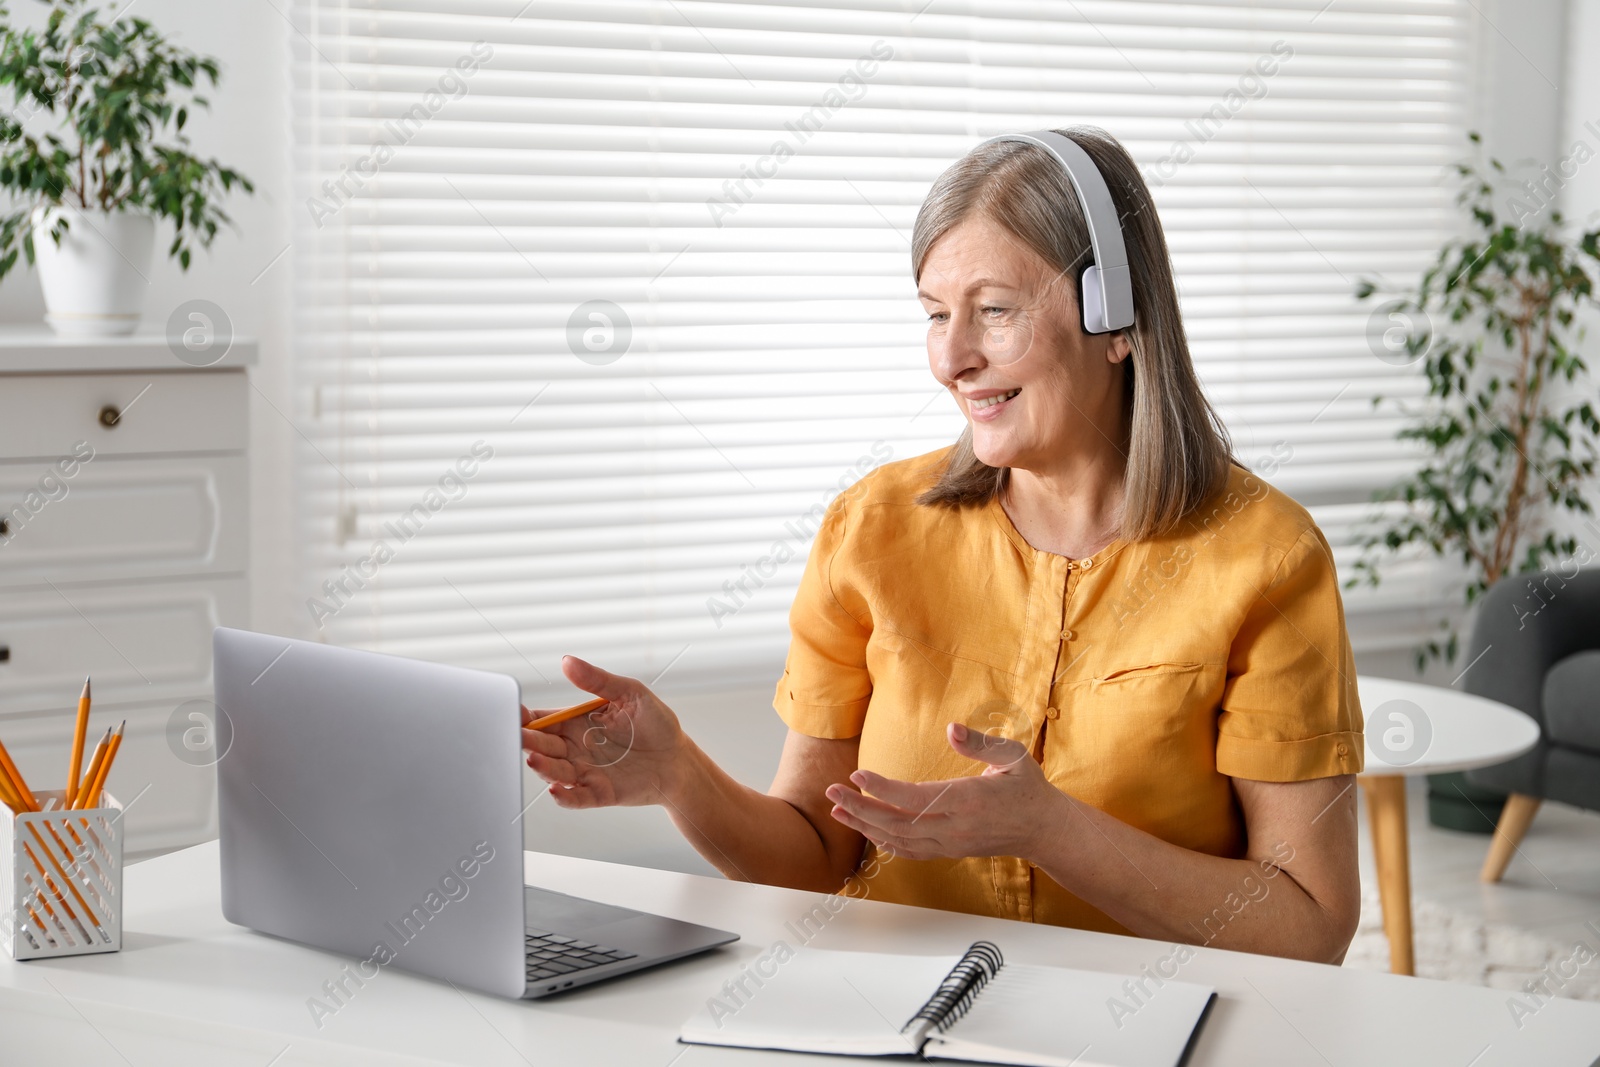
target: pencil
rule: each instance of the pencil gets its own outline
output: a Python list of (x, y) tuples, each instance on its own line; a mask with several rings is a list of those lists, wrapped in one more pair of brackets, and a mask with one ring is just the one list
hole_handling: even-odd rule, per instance
[(99, 806), (100, 794), (120, 745), (125, 727), (125, 719), (116, 729), (110, 740), (108, 748), (88, 793), (88, 800), (84, 807), (91, 808)]
[(109, 747), (111, 728), (108, 727), (95, 749), (88, 769), (85, 773), (83, 782), (72, 806), (75, 810), (86, 808), (87, 790), (105, 757), (106, 752)]
[(91, 696), (90, 679), (86, 677), (85, 685), (80, 696), (70, 756), (69, 773), (65, 789), (64, 807), (69, 808), (73, 807), (79, 786), (82, 761), (90, 710)]
[[(68, 916), (80, 929), (87, 941), (89, 937), (87, 925), (77, 917), (60, 888), (54, 883), (44, 865), (40, 861), (26, 841), (22, 841), (23, 848), (43, 877), (44, 882)], [(46, 847), (46, 854), (51, 864), (59, 871), (59, 865)], [(40, 840), (41, 848), (45, 847), (35, 828), (29, 823), (29, 828), (34, 830), (34, 836)], [(41, 893), (41, 900), (45, 900), (48, 908), (48, 900)], [(72, 886), (75, 892), (77, 887)], [(70, 887), (71, 882), (67, 880)]]
[[(83, 910), (87, 921), (97, 926), (100, 924), (96, 914), (82, 895), (75, 880), (66, 873), (38, 830), (35, 824), (29, 823), (28, 828), (38, 842), (51, 867), (70, 891)], [(71, 852), (66, 847), (49, 823), (45, 823), (64, 853), (71, 857)], [(60, 897), (60, 888), (52, 887), (65, 907), (65, 899)], [(46, 883), (50, 884), (48, 873), (40, 866), (41, 873), (46, 874)], [(33, 858), (37, 866), (37, 857)], [(69, 907), (67, 913), (72, 914)], [(30, 855), (32, 849), (27, 849)]]
[(22, 814), (26, 808), (10, 787), (8, 776), (0, 772), (0, 801), (15, 814)]
[[(9, 774), (0, 768), (0, 801), (16, 815), (23, 814), (29, 810), (12, 787)], [(31, 905), (27, 905), (28, 913), (39, 928), (47, 937), (54, 938), (51, 928), (41, 919)], [(40, 888), (37, 895), (45, 908), (53, 917), (54, 913)]]
[(603, 698), (596, 698), (577, 705), (531, 720), (523, 725), (523, 729), (540, 730), (565, 722), (604, 707), (609, 701)]
[(11, 790), (21, 801), (29, 811), (39, 811), (39, 804), (3, 744), (0, 742), (0, 768), (8, 777)]

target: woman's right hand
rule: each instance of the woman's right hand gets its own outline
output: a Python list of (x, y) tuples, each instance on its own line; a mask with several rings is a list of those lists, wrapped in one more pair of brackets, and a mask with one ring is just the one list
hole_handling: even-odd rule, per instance
[[(573, 808), (664, 803), (688, 757), (689, 742), (672, 710), (639, 680), (610, 673), (571, 655), (562, 657), (562, 672), (576, 687), (608, 701), (603, 708), (542, 730), (522, 729), (522, 742), (528, 766), (550, 785), (549, 793), (560, 807)], [(560, 709), (524, 709), (524, 723), (551, 714)]]

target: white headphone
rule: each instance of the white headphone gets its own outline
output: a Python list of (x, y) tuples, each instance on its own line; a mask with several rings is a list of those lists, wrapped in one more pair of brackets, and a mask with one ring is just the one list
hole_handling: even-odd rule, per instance
[(1050, 130), (1040, 130), (1029, 133), (1002, 134), (983, 141), (979, 147), (996, 142), (1013, 141), (1031, 144), (1043, 149), (1061, 165), (1078, 197), (1090, 236), (1094, 261), (1083, 270), (1081, 309), (1084, 331), (1091, 334), (1112, 332), (1133, 325), (1134, 307), (1131, 279), (1123, 237), (1115, 205), (1103, 176), (1089, 155), (1074, 140)]

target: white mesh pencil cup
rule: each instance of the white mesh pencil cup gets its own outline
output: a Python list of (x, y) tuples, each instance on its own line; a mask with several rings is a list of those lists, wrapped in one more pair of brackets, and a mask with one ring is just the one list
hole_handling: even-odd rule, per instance
[[(122, 842), (121, 805), (108, 793), (102, 792), (99, 807), (65, 811), (63, 791), (35, 791), (41, 810), (0, 818), (0, 906), (5, 909), (0, 929), (0, 946), (15, 960), (117, 951), (121, 948), (122, 879)], [(0, 816), (10, 815), (0, 806)]]

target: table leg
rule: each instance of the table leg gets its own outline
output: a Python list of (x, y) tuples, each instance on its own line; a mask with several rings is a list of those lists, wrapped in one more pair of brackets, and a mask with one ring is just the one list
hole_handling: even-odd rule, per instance
[(1390, 948), (1392, 973), (1414, 975), (1414, 963), (1405, 782), (1404, 776), (1360, 776), (1367, 800), (1384, 926)]

